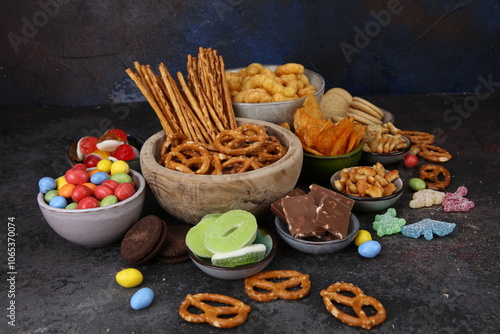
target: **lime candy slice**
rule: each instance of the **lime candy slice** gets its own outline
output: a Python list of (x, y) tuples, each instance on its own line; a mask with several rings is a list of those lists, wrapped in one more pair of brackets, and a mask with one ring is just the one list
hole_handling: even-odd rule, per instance
[(241, 210), (232, 210), (223, 214), (212, 223), (210, 229), (206, 230), (204, 241), (206, 248), (213, 253), (225, 253), (235, 251), (254, 242), (257, 233), (257, 221), (254, 215), (247, 211)]
[(216, 266), (223, 267), (233, 267), (245, 265), (258, 262), (262, 260), (266, 255), (266, 246), (262, 244), (251, 244), (233, 252), (215, 254), (212, 258), (212, 264)]
[(211, 213), (213, 214), (208, 214), (202, 218), (198, 224), (192, 227), (188, 232), (186, 236), (186, 244), (191, 251), (196, 255), (200, 257), (208, 258), (212, 257), (213, 253), (208, 250), (205, 246), (204, 240), (205, 234), (208, 228), (210, 228), (217, 218), (223, 214), (219, 213)]

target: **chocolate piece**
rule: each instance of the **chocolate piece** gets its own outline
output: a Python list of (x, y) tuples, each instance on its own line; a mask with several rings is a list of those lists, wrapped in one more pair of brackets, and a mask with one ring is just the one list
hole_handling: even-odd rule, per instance
[(156, 258), (159, 262), (167, 264), (174, 264), (184, 262), (189, 260), (188, 248), (185, 241), (187, 232), (189, 231), (190, 227), (186, 225), (171, 225), (168, 227), (168, 231), (165, 243), (156, 256)]
[(310, 190), (309, 194), (313, 196), (315, 199), (317, 207), (323, 197), (323, 196), (328, 195), (332, 197), (337, 201), (348, 207), (349, 211), (351, 211), (353, 206), (355, 202), (354, 200), (336, 192), (330, 189), (325, 188), (315, 184), (312, 184), (309, 188), (311, 189)]
[(291, 235), (295, 238), (302, 237), (306, 237), (324, 234), (328, 226), (322, 226), (317, 222), (316, 205), (313, 197), (309, 195), (304, 195), (300, 196), (292, 196), (284, 199), (282, 203), (286, 219)]
[(306, 193), (299, 188), (295, 188), (295, 189), (291, 191), (277, 200), (271, 204), (271, 211), (277, 216), (284, 222), (288, 221), (287, 220), (283, 211), (283, 200), (289, 197), (306, 195)]
[(323, 222), (323, 226), (326, 224), (328, 232), (340, 239), (346, 238), (349, 224), (350, 220), (350, 209), (346, 206), (339, 202), (329, 195), (325, 195), (321, 200), (319, 205), (317, 209), (317, 220)]

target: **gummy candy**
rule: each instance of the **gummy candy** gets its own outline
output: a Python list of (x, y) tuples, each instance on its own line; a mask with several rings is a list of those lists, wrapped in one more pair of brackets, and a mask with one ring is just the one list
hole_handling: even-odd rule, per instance
[(406, 224), (406, 220), (402, 218), (396, 218), (396, 210), (393, 208), (389, 208), (386, 213), (382, 214), (377, 214), (373, 223), (373, 230), (377, 231), (377, 235), (380, 237), (387, 235), (398, 233), (401, 231), (401, 227)]
[(467, 211), (475, 206), (474, 202), (464, 198), (468, 191), (465, 186), (459, 186), (455, 193), (446, 193), (443, 199), (442, 204), (446, 212)]
[(413, 208), (429, 207), (429, 206), (441, 204), (446, 193), (430, 189), (424, 189), (418, 191), (413, 194), (413, 200), (409, 204), (410, 207)]
[(414, 238), (416, 239), (423, 235), (426, 240), (430, 240), (433, 239), (433, 234), (440, 236), (444, 236), (451, 233), (455, 229), (456, 224), (439, 221), (426, 218), (426, 219), (416, 223), (408, 225), (402, 227), (401, 232), (405, 236)]

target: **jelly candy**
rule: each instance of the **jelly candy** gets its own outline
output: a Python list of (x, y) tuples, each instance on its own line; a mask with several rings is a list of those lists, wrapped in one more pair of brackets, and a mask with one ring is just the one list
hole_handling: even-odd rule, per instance
[(373, 229), (377, 231), (377, 235), (380, 237), (387, 235), (398, 233), (401, 231), (401, 227), (406, 224), (406, 220), (402, 218), (396, 218), (396, 210), (393, 208), (389, 208), (386, 213), (382, 214), (377, 214), (373, 223)]
[(83, 160), (85, 156), (86, 156), (97, 150), (97, 146), (96, 146), (98, 139), (97, 137), (88, 136), (80, 139), (77, 144), (77, 150), (76, 148), (78, 160)]
[(413, 194), (413, 198), (408, 205), (412, 208), (431, 207), (429, 206), (441, 204), (445, 194), (442, 192), (430, 189), (425, 189), (417, 191)]
[(455, 229), (456, 224), (439, 221), (426, 218), (426, 219), (416, 223), (408, 225), (402, 227), (401, 232), (405, 236), (414, 238), (416, 239), (423, 235), (426, 240), (430, 240), (433, 239), (433, 234), (440, 236), (444, 236), (451, 233)]
[(474, 202), (464, 198), (468, 191), (465, 186), (459, 186), (455, 193), (445, 193), (442, 203), (444, 210), (448, 212), (461, 211), (467, 211), (476, 206)]
[(113, 154), (114, 157), (120, 160), (127, 161), (131, 160), (135, 158), (135, 152), (132, 146), (127, 144), (122, 144), (116, 148)]

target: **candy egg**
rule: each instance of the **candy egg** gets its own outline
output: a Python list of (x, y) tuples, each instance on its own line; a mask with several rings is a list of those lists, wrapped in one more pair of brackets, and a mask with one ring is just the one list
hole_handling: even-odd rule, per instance
[(380, 252), (381, 250), (381, 246), (379, 242), (372, 240), (368, 240), (370, 241), (366, 241), (360, 245), (358, 249), (358, 253), (362, 256), (366, 258), (373, 258), (377, 256)]
[(138, 310), (143, 309), (151, 305), (152, 302), (154, 297), (154, 292), (149, 288), (141, 288), (133, 295), (130, 301), (130, 304), (133, 309)]
[(56, 190), (49, 190), (44, 196), (44, 200), (47, 204), (48, 203), (55, 197), (59, 195), (58, 191)]
[(372, 237), (369, 231), (365, 230), (359, 230), (354, 240), (354, 242), (356, 246), (360, 246), (362, 244), (367, 241), (372, 240)]
[(91, 182), (97, 185), (99, 185), (106, 180), (109, 179), (109, 175), (106, 173), (102, 171), (98, 171), (91, 176), (90, 179)]
[(119, 184), (124, 183), (133, 183), (132, 178), (129, 174), (125, 173), (118, 173), (111, 176), (111, 180), (118, 182)]
[(413, 178), (409, 180), (409, 185), (412, 190), (417, 191), (421, 190), (426, 189), (426, 185), (424, 181), (422, 179), (418, 178)]
[(118, 173), (129, 173), (130, 169), (129, 165), (124, 161), (123, 160), (119, 160), (112, 163), (110, 170), (111, 175), (114, 175)]
[(57, 185), (56, 180), (50, 177), (44, 177), (40, 179), (38, 183), (39, 189), (40, 192), (45, 194), (46, 193), (51, 190), (52, 190), (56, 189)]
[(112, 205), (118, 203), (118, 199), (116, 196), (112, 195), (108, 195), (101, 200), (100, 205), (102, 207)]
[(122, 286), (127, 288), (131, 288), (137, 286), (142, 283), (143, 279), (143, 277), (142, 273), (138, 270), (134, 268), (128, 268), (123, 270), (122, 270), (116, 274), (115, 278), (118, 284)]
[(50, 200), (49, 204), (51, 207), (60, 208), (65, 208), (67, 205), (67, 199), (62, 196), (55, 196)]

